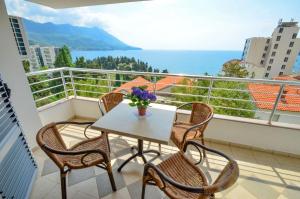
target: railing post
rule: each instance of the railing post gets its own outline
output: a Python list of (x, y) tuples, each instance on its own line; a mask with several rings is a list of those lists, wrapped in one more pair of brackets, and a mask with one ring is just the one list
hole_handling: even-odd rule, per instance
[(63, 85), (65, 94), (65, 97), (68, 98), (68, 92), (66, 87), (65, 78), (63, 72), (63, 70), (60, 70), (60, 73)]
[(153, 94), (156, 95), (156, 88), (157, 80), (157, 76), (154, 76), (154, 83)]
[(72, 70), (69, 70), (70, 77), (73, 91), (75, 99), (77, 97), (76, 88), (74, 82), (73, 74)]
[(276, 111), (278, 105), (281, 99), (282, 94), (284, 90), (285, 84), (281, 84), (280, 87), (277, 97), (275, 102), (271, 113), (269, 119), (268, 124), (271, 124), (272, 122), (273, 117)]
[(107, 73), (108, 81), (109, 92), (112, 92), (113, 88), (112, 90), (111, 76), (109, 73)]
[(211, 103), (210, 102), (211, 93), (213, 84), (213, 78), (211, 77), (210, 79), (210, 83), (208, 91), (207, 104)]

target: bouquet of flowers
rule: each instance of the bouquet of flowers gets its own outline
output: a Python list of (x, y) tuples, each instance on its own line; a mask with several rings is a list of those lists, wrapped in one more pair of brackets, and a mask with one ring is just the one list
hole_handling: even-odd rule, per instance
[(132, 87), (132, 91), (128, 96), (128, 97), (131, 101), (132, 102), (128, 104), (131, 106), (137, 106), (139, 112), (139, 116), (140, 114), (142, 116), (146, 114), (146, 110), (150, 103), (154, 101), (156, 101), (156, 96), (152, 93), (146, 90), (147, 86), (141, 86), (139, 87)]

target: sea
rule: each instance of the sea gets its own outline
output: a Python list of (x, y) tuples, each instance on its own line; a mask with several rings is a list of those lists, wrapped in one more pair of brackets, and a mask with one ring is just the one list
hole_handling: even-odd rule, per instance
[(142, 61), (146, 62), (154, 68), (157, 68), (161, 70), (167, 69), (169, 73), (183, 74), (200, 75), (207, 73), (210, 75), (216, 76), (221, 71), (223, 63), (229, 60), (234, 59), (240, 59), (242, 55), (242, 51), (215, 51), (193, 50), (125, 50), (103, 51), (77, 51), (73, 50), (71, 52), (73, 60), (77, 57), (83, 56), (87, 59), (91, 59), (95, 58), (99, 56), (106, 56), (121, 57), (119, 56), (133, 57)]

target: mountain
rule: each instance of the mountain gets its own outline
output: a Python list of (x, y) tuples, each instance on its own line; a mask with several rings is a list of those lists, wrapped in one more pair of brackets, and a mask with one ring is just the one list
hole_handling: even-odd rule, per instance
[(74, 26), (67, 24), (54, 24), (49, 22), (47, 23), (39, 23), (25, 19), (23, 19), (25, 30), (29, 39), (29, 44), (38, 44), (42, 46), (47, 45), (51, 45), (59, 47), (66, 45), (74, 50), (134, 50), (141, 49), (136, 47), (130, 46), (126, 44), (104, 30), (100, 28), (95, 27), (91, 28), (85, 27)]

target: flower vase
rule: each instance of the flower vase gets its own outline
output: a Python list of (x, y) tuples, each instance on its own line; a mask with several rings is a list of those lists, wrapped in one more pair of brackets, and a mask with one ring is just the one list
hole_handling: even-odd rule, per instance
[(146, 109), (148, 108), (144, 107), (138, 107), (138, 110), (139, 116), (145, 116), (146, 112)]

